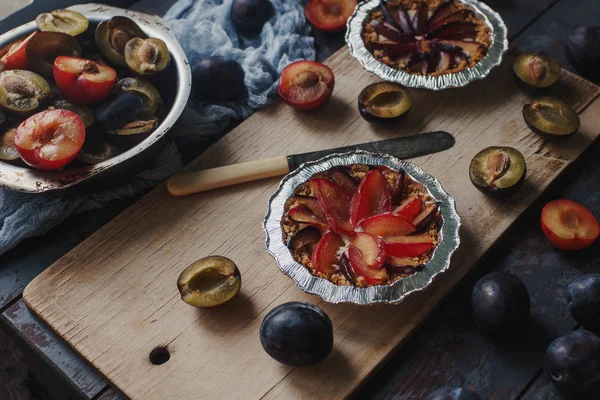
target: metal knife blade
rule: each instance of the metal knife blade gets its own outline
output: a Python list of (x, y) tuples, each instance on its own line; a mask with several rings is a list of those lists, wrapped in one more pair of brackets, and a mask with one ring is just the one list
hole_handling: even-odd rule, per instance
[(314, 161), (330, 154), (349, 152), (357, 150), (362, 150), (377, 153), (385, 153), (401, 159), (411, 158), (434, 153), (449, 149), (455, 144), (455, 139), (450, 133), (443, 131), (432, 132), (366, 143), (342, 147), (287, 156), (288, 165), (290, 171), (294, 170), (300, 165), (309, 161)]

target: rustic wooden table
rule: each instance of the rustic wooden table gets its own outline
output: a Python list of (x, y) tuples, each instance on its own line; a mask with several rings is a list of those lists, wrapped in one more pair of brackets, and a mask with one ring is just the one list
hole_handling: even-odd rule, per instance
[[(356, 398), (395, 399), (418, 399), (424, 388), (445, 385), (464, 385), (475, 389), (486, 399), (534, 399), (543, 400), (562, 399), (541, 370), (541, 360), (547, 344), (557, 336), (575, 328), (575, 324), (566, 311), (565, 289), (567, 284), (581, 274), (600, 271), (600, 242), (581, 252), (567, 254), (556, 250), (546, 241), (539, 227), (540, 210), (544, 203), (555, 198), (567, 197), (585, 205), (598, 215), (600, 208), (600, 143), (595, 143), (520, 219), (498, 244), (484, 258), (475, 272), (467, 277), (418, 331), (357, 394)], [(9, 332), (23, 349), (34, 374), (57, 399), (117, 399), (122, 398), (100, 376), (29, 311), (21, 300), (22, 290), (35, 276), (131, 204), (135, 198), (124, 202), (111, 204), (104, 209), (73, 217), (44, 236), (28, 240), (0, 258), (0, 326)], [(563, 53), (564, 38), (577, 25), (597, 23), (600, 18), (600, 4), (594, 0), (486, 0), (488, 4), (501, 13), (509, 29), (509, 37), (512, 43), (531, 51), (546, 51), (558, 59), (566, 68), (571, 69)], [(482, 337), (475, 328), (469, 316), (469, 293), (477, 278), (492, 271), (508, 271), (521, 277), (530, 291), (532, 299), (532, 327), (517, 340), (493, 340)], [(342, 36), (316, 33), (319, 59), (324, 59), (344, 44)], [(9, 0), (0, 4), (0, 18), (19, 6), (27, 4), (28, 0)], [(50, 9), (66, 0), (52, 0), (35, 6)], [(145, 11), (164, 12), (163, 8)]]

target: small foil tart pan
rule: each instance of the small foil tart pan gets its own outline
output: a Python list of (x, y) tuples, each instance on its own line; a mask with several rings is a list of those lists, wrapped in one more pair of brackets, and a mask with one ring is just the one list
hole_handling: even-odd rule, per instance
[(359, 4), (355, 9), (353, 14), (347, 21), (346, 41), (352, 55), (366, 71), (374, 73), (384, 80), (398, 83), (407, 87), (427, 89), (436, 91), (451, 88), (463, 87), (472, 82), (486, 77), (492, 69), (501, 64), (504, 53), (508, 50), (507, 28), (499, 14), (482, 2), (475, 0), (458, 0), (471, 7), (483, 20), (490, 29), (492, 40), (487, 55), (474, 66), (455, 73), (444, 74), (437, 76), (427, 76), (412, 74), (402, 70), (395, 69), (377, 60), (366, 47), (362, 37), (363, 26), (370, 13), (380, 6), (381, 0), (371, 0)]
[[(313, 162), (305, 163), (284, 177), (275, 193), (269, 199), (267, 213), (263, 222), (263, 228), (266, 234), (266, 248), (275, 259), (280, 270), (293, 279), (301, 290), (307, 293), (317, 295), (328, 303), (352, 303), (364, 305), (378, 303), (398, 303), (411, 293), (423, 290), (438, 276), (449, 268), (451, 257), (460, 244), (459, 231), (461, 220), (457, 213), (454, 200), (443, 188), (438, 180), (425, 172), (418, 166), (412, 163), (403, 161), (386, 154), (378, 154), (361, 151), (339, 154), (332, 154)], [(439, 202), (442, 221), (440, 233), (440, 242), (434, 250), (431, 260), (411, 276), (402, 278), (389, 285), (381, 285), (362, 288), (351, 286), (339, 286), (325, 279), (312, 275), (306, 267), (295, 261), (283, 238), (281, 223), (286, 201), (293, 195), (296, 188), (307, 181), (316, 173), (323, 172), (335, 167), (352, 165), (353, 164), (366, 164), (372, 166), (385, 166), (395, 170), (404, 170), (414, 180), (423, 184), (431, 196)]]

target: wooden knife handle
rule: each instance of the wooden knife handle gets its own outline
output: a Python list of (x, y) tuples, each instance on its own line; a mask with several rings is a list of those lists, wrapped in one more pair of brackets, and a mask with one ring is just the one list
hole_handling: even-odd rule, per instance
[(170, 178), (167, 183), (168, 191), (175, 196), (181, 196), (213, 189), (287, 174), (289, 172), (289, 168), (286, 155), (277, 157), (203, 170), (179, 173)]

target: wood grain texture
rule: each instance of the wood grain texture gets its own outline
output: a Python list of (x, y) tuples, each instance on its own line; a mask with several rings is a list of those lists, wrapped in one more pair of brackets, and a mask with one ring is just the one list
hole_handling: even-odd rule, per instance
[[(589, 103), (599, 94), (597, 87), (565, 71), (554, 92), (581, 112), (582, 126), (577, 134), (560, 142), (547, 142), (527, 129), (521, 117), (521, 106), (529, 99), (513, 83), (510, 73), (511, 57), (488, 78), (464, 88), (436, 93), (412, 90), (413, 110), (403, 123), (393, 128), (373, 127), (360, 118), (355, 103), (361, 88), (377, 79), (366, 74), (343, 48), (326, 62), (336, 71), (337, 85), (331, 102), (322, 111), (311, 114), (296, 113), (281, 103), (261, 111), (236, 128), (188, 168), (205, 168), (279, 155), (287, 149), (310, 151), (432, 130), (450, 130), (458, 140), (454, 148), (443, 153), (414, 159), (429, 173), (437, 177), (457, 201), (459, 213), (463, 219), (462, 243), (449, 271), (426, 291), (412, 296), (398, 306), (329, 305), (303, 293), (278, 270), (273, 259), (266, 253), (261, 225), (268, 199), (280, 180), (272, 179), (181, 198), (170, 198), (164, 185), (150, 193), (35, 279), (24, 291), (24, 301), (124, 393), (133, 399), (223, 398), (257, 398), (342, 397), (350, 394), (414, 330), (518, 216), (598, 135), (600, 102)], [(294, 300), (310, 301), (322, 307), (332, 319), (335, 331), (335, 350), (326, 361), (312, 369), (294, 369), (277, 364), (261, 349), (257, 332), (264, 315), (277, 304)], [(241, 295), (219, 309), (196, 310), (182, 302), (174, 284), (181, 270), (194, 261), (210, 254), (226, 255), (238, 264), (244, 279)], [(488, 145), (511, 145), (522, 151), (528, 161), (528, 177), (523, 188), (513, 197), (503, 202), (487, 197), (476, 190), (469, 182), (467, 171), (471, 157)], [(172, 358), (160, 367), (148, 362), (148, 353), (157, 345), (168, 345)]]

